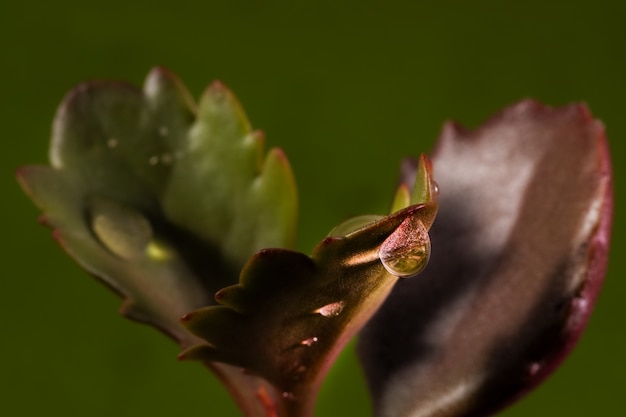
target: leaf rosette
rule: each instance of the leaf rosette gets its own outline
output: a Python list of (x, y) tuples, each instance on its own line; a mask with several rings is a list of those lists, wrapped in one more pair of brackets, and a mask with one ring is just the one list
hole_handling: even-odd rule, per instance
[[(22, 186), (43, 211), (42, 221), (53, 229), (56, 240), (79, 264), (123, 297), (123, 315), (154, 326), (176, 339), (183, 349), (179, 358), (201, 360), (221, 378), (247, 417), (309, 417), (322, 379), (343, 346), (360, 330), (359, 351), (378, 417), (465, 417), (487, 415), (514, 401), (549, 375), (572, 348), (587, 323), (605, 273), (613, 203), (609, 155), (603, 127), (582, 104), (552, 109), (528, 100), (506, 109), (473, 132), (447, 123), (431, 161), (425, 156), (405, 161), (390, 216), (357, 216), (334, 228), (309, 256), (290, 249), (294, 239), (297, 207), (295, 181), (284, 154), (278, 148), (263, 154), (263, 134), (253, 130), (235, 97), (219, 82), (212, 83), (196, 105), (181, 82), (163, 67), (152, 70), (142, 90), (124, 83), (94, 82), (77, 87), (65, 98), (55, 118), (49, 166), (26, 166), (17, 173)], [(433, 164), (443, 192), (433, 180)]]
[(201, 360), (217, 373), (247, 416), (310, 416), (320, 382), (339, 351), (375, 312), (399, 277), (415, 276), (427, 264), (431, 248), (428, 233), (437, 212), (437, 195), (429, 161), (423, 155), (412, 189), (400, 186), (391, 216), (359, 216), (336, 228), (317, 247), (311, 257), (288, 249), (293, 243), (296, 218), (296, 190), (292, 173), (281, 150), (273, 149), (263, 156), (263, 134), (252, 130), (242, 109), (232, 94), (219, 81), (210, 86), (196, 105), (180, 81), (164, 68), (151, 71), (142, 91), (124, 83), (94, 82), (81, 85), (68, 94), (55, 117), (49, 166), (26, 166), (17, 172), (21, 185), (44, 212), (41, 220), (53, 229), (56, 240), (80, 265), (125, 298), (121, 313), (132, 319), (150, 324), (172, 336), (183, 348), (180, 358)]

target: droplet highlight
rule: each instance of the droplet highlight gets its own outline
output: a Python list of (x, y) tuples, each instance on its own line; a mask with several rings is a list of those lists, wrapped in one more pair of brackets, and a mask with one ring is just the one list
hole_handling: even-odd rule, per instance
[(143, 257), (153, 236), (152, 228), (148, 220), (138, 211), (126, 205), (110, 200), (102, 198), (95, 198), (90, 203), (91, 208), (90, 217), (92, 230), (103, 246), (109, 251), (120, 258), (127, 260), (137, 259)]
[(162, 244), (154, 240), (152, 240), (147, 246), (145, 252), (148, 257), (155, 261), (162, 262), (169, 260), (173, 256), (170, 250)]
[(340, 315), (345, 307), (345, 303), (342, 301), (336, 301), (338, 302), (331, 303), (323, 306), (315, 310), (314, 312), (321, 315), (325, 317), (334, 317)]
[(160, 155), (155, 155), (151, 156), (148, 160), (149, 165), (154, 166), (161, 164), (167, 166), (174, 164), (172, 163), (179, 157), (169, 153), (164, 153)]
[(584, 324), (588, 316), (590, 307), (589, 300), (583, 297), (577, 296), (572, 299), (570, 303), (570, 308), (569, 315), (567, 321), (567, 327), (571, 329), (580, 328), (580, 326)]
[(308, 338), (300, 342), (300, 345), (308, 347), (314, 346), (313, 345), (318, 342), (318, 338), (316, 337), (310, 337), (312, 338)]
[(294, 374), (299, 375), (300, 375), (306, 372), (307, 371), (307, 367), (304, 365), (299, 365), (293, 370)]
[(532, 377), (536, 376), (539, 372), (541, 370), (542, 366), (539, 362), (534, 362), (529, 365), (527, 370), (530, 377)]
[(391, 274), (402, 278), (415, 276), (424, 269), (428, 262), (430, 255), (430, 241), (427, 230), (421, 221), (415, 217), (409, 217), (404, 220), (392, 234), (384, 241), (379, 250), (379, 257), (386, 270)]
[(432, 188), (432, 193), (437, 196), (438, 196), (440, 192), (440, 188), (438, 184), (438, 183), (433, 180), (431, 180)]

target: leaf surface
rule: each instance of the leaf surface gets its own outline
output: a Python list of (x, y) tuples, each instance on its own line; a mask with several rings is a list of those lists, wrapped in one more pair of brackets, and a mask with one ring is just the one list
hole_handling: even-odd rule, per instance
[[(413, 194), (415, 203), (386, 217), (364, 216), (338, 227), (316, 247), (311, 257), (285, 249), (268, 249), (258, 252), (243, 269), (239, 284), (221, 290), (215, 297), (222, 306), (209, 306), (191, 313), (182, 319), (186, 327), (207, 342), (192, 347), (181, 354), (182, 359), (196, 359), (221, 362), (240, 367), (253, 375), (258, 375), (278, 389), (278, 396), (274, 398), (279, 416), (311, 416), (319, 386), (329, 367), (342, 348), (373, 314), (385, 298), (399, 277), (413, 276), (420, 272), (429, 258), (428, 231), (434, 220), (437, 208), (437, 196), (433, 193), (430, 164), (424, 157)], [(395, 262), (383, 263), (387, 253), (394, 257)], [(410, 194), (406, 202), (412, 202)], [(420, 235), (422, 240), (412, 237)]]
[(501, 112), (475, 131), (467, 131), (451, 123), (446, 125), (433, 157), (433, 165), (441, 190), (438, 220), (430, 231), (433, 248), (429, 268), (417, 279), (400, 281), (382, 307), (360, 335), (359, 350), (374, 401), (376, 417), (440, 417), (488, 415), (516, 399), (546, 377), (572, 348), (586, 324), (605, 272), (612, 210), (612, 194), (608, 152), (602, 124), (594, 119), (583, 104), (551, 109), (531, 101), (524, 101)]
[[(222, 84), (216, 82), (206, 91), (197, 107), (180, 81), (166, 69), (156, 68), (150, 73), (142, 90), (128, 84), (107, 81), (86, 83), (71, 91), (60, 106), (55, 119), (50, 154), (51, 166), (25, 166), (18, 171), (18, 178), (24, 189), (43, 211), (43, 221), (54, 229), (54, 237), (77, 262), (124, 298), (122, 313), (132, 319), (153, 325), (170, 335), (186, 348), (201, 341), (180, 325), (180, 317), (192, 310), (215, 303), (214, 294), (222, 287), (236, 283), (240, 269), (254, 252), (264, 247), (290, 247), (294, 239), (296, 215), (296, 191), (293, 176), (282, 151), (274, 149), (263, 155), (263, 134), (252, 130), (237, 100)], [(225, 382), (248, 416), (265, 416), (265, 410), (247, 387), (259, 388), (257, 378), (242, 374), (240, 369), (218, 364), (209, 364)]]

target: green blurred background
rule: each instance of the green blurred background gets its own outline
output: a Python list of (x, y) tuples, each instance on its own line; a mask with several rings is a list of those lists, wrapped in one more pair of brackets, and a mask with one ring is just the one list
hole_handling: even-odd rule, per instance
[[(116, 313), (120, 301), (80, 269), (55, 246), (47, 230), (35, 222), (38, 212), (18, 188), (12, 173), (22, 163), (46, 163), (50, 124), (56, 107), (66, 91), (79, 82), (94, 78), (124, 79), (140, 85), (151, 66), (163, 64), (178, 73), (197, 97), (212, 79), (221, 79), (238, 94), (254, 126), (266, 131), (268, 144), (285, 148), (299, 182), (301, 209), (298, 248), (307, 252), (333, 226), (349, 215), (387, 211), (401, 157), (430, 149), (443, 122), (451, 117), (472, 128), (500, 108), (528, 96), (555, 105), (584, 100), (606, 124), (615, 164), (616, 219), (608, 277), (595, 314), (582, 341), (564, 366), (533, 394), (501, 415), (506, 416), (614, 416), (624, 411), (626, 332), (622, 300), (626, 291), (624, 252), (626, 240), (623, 212), (626, 122), (624, 115), (626, 60), (626, 2), (611, 1), (523, 2), (483, 1), (242, 1), (78, 1), (50, 1), (2, 1), (0, 7), (0, 116), (5, 150), (0, 153), (2, 204), (2, 245), (0, 381), (0, 416), (237, 416), (237, 411), (215, 379), (198, 364), (176, 362), (177, 347), (152, 329), (123, 320)], [(365, 386), (351, 350), (339, 360), (323, 389), (317, 416), (370, 416)]]

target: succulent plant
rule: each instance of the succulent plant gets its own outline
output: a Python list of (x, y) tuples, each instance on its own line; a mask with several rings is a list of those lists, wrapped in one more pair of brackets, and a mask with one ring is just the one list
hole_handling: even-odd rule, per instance
[(264, 154), (262, 133), (252, 130), (242, 109), (230, 91), (219, 82), (212, 83), (196, 105), (182, 83), (169, 71), (158, 67), (150, 73), (143, 89), (117, 82), (88, 82), (70, 92), (59, 108), (54, 124), (49, 166), (26, 166), (17, 171), (20, 183), (44, 213), (41, 221), (52, 228), (55, 239), (81, 266), (123, 297), (122, 315), (158, 327), (181, 345), (180, 359), (199, 360), (219, 376), (247, 417), (311, 417), (319, 386), (334, 359), (349, 340), (359, 332), (359, 352), (371, 392), (376, 417), (488, 415), (516, 399), (546, 377), (572, 348), (587, 322), (605, 272), (612, 211), (612, 192), (608, 150), (602, 127), (581, 104), (552, 109), (528, 100), (503, 110), (476, 131), (467, 131), (449, 122), (430, 161), (425, 155), (404, 161), (396, 193), (389, 215), (362, 215), (333, 228), (309, 256), (293, 250), (297, 207), (295, 181), (283, 152), (275, 148)]

